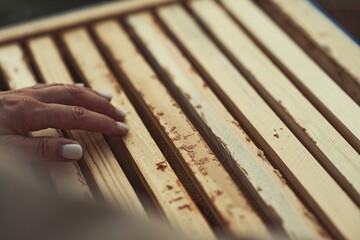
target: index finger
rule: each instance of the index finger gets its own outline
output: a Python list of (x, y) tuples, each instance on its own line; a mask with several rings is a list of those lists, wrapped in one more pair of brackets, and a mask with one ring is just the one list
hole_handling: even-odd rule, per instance
[(103, 93), (103, 94), (98, 93), (91, 89), (76, 84), (72, 85), (56, 84), (50, 85), (37, 85), (32, 88), (26, 89), (22, 94), (33, 97), (39, 101), (45, 103), (49, 103), (62, 104), (72, 106), (80, 106), (92, 111), (103, 114), (112, 118), (118, 121), (123, 121), (125, 117), (125, 112), (120, 109), (115, 108), (109, 101), (111, 97), (110, 94)]

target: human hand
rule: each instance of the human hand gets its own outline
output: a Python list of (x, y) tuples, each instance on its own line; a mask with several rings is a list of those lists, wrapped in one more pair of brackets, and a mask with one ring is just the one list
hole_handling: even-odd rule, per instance
[(62, 138), (42, 137), (30, 137), (28, 132), (49, 128), (53, 128), (67, 130), (79, 129), (88, 131), (99, 132), (107, 135), (120, 136), (126, 135), (128, 131), (128, 127), (123, 122), (125, 117), (125, 113), (110, 104), (111, 97), (107, 94), (100, 94), (90, 89), (79, 85), (47, 84), (39, 84), (32, 87), (11, 91), (0, 92), (0, 139), (3, 146), (9, 147), (16, 146), (25, 152), (32, 154), (42, 160), (61, 161), (68, 161), (77, 160), (82, 157), (82, 147), (74, 140)]

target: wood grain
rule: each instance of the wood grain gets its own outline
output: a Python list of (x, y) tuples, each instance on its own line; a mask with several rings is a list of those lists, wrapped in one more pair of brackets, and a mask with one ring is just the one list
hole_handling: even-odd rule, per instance
[(0, 67), (10, 89), (16, 89), (25, 88), (33, 85), (37, 83), (36, 79), (28, 66), (28, 60), (25, 56), (19, 45), (15, 43), (7, 45), (0, 47)]
[[(216, 39), (223, 45), (230, 56), (244, 73), (255, 88), (259, 91), (269, 104), (282, 118), (287, 125), (310, 151), (332, 175), (353, 199), (360, 205), (360, 155), (351, 146), (298, 90), (250, 39), (225, 12), (215, 2), (209, 1), (197, 1), (191, 3), (191, 6), (203, 21), (203, 22)], [(281, 133), (274, 133), (274, 137), (281, 138)]]
[[(51, 179), (56, 189), (61, 196), (74, 197), (84, 199), (91, 199), (92, 195), (84, 177), (77, 164), (75, 163), (50, 163), (45, 163), (50, 174)], [(0, 49), (0, 68), (4, 73), (8, 84), (12, 90), (29, 87), (35, 85), (37, 82), (32, 72), (29, 67), (23, 52), (18, 44), (12, 44), (11, 45), (5, 46)], [(36, 137), (44, 136), (53, 137), (62, 137), (62, 133), (54, 129), (50, 129), (31, 133)]]
[(273, 1), (257, 1), (280, 25), (324, 70), (360, 105), (360, 49), (358, 43), (345, 34), (344, 31), (308, 1), (292, 1), (277, 0)]
[(226, 109), (200, 76), (194, 70), (190, 64), (172, 42), (166, 37), (149, 13), (145, 13), (129, 16), (127, 20), (141, 39), (144, 46), (146, 46), (161, 67), (169, 76), (170, 81), (166, 81), (166, 85), (173, 84), (175, 91), (181, 91), (185, 103), (196, 112), (194, 117), (214, 134), (214, 141), (218, 141), (218, 144), (222, 146), (223, 158), (237, 173), (241, 182), (248, 188), (256, 190), (253, 196), (257, 202), (269, 216), (276, 215), (279, 219), (273, 220), (272, 224), (275, 225), (277, 220), (290, 238), (322, 238), (327, 235), (320, 231), (321, 228), (313, 218), (307, 218), (311, 215), (292, 192), (288, 185), (279, 178), (275, 170), (264, 157), (258, 156), (260, 151), (240, 127), (237, 121), (228, 113)]
[[(119, 206), (123, 209), (133, 214), (146, 218), (145, 211), (136, 194), (107, 144), (104, 138), (101, 134), (74, 130), (68, 131), (68, 135), (73, 139), (79, 142), (84, 147), (84, 154), (83, 159), (91, 174), (94, 179), (97, 186), (106, 201), (114, 205)], [(74, 82), (61, 58), (61, 57), (52, 39), (48, 36), (45, 36), (29, 40), (28, 45), (44, 81), (49, 84), (56, 83), (73, 84)]]
[[(47, 162), (43, 164), (45, 164), (50, 174), (51, 179), (54, 185), (56, 192), (62, 197), (68, 197), (89, 200), (93, 200), (93, 196), (78, 164), (71, 162)], [(54, 129), (44, 129), (36, 132), (32, 132), (32, 136), (37, 137), (64, 137), (60, 130)]]
[[(117, 81), (110, 71), (87, 33), (84, 29), (76, 29), (64, 33), (63, 38), (70, 53), (78, 67), (78, 71), (82, 74), (90, 86), (98, 91), (112, 93), (113, 95), (112, 103), (117, 107), (126, 111), (127, 115), (126, 122), (130, 129), (129, 133), (123, 140), (134, 161), (134, 165), (144, 184), (155, 201), (173, 226), (182, 230), (192, 236), (197, 237), (214, 238), (213, 234), (208, 225), (188, 194), (154, 141)], [(181, 206), (189, 206), (190, 210)], [(178, 198), (178, 202), (173, 200)]]
[[(358, 208), (345, 193), (305, 148), (285, 125), (266, 104), (244, 78), (212, 42), (207, 37), (184, 10), (178, 6), (160, 8), (157, 12), (165, 25), (182, 44), (199, 68), (208, 76), (207, 81), (233, 113), (241, 124), (245, 123), (265, 151), (308, 204), (316, 211), (317, 215), (334, 235), (351, 238), (359, 234), (355, 223), (360, 222), (360, 213)], [(274, 131), (279, 131), (282, 137), (274, 138)]]
[(116, 16), (130, 12), (145, 9), (159, 5), (166, 4), (180, 0), (132, 0), (130, 1), (119, 1), (101, 4), (74, 11), (68, 13), (64, 13), (31, 21), (26, 23), (19, 24), (14, 26), (5, 28), (0, 30), (0, 44), (7, 42), (45, 33), (77, 25), (84, 24), (88, 22)]
[(205, 197), (210, 208), (214, 213), (215, 217), (219, 217), (229, 230), (236, 236), (250, 236), (257, 235), (266, 237), (268, 233), (265, 226), (256, 214), (251, 208), (243, 195), (238, 189), (233, 181), (196, 130), (171, 96), (160, 82), (155, 74), (138, 52), (123, 29), (115, 22), (106, 22), (96, 26), (96, 32), (101, 40), (121, 69), (128, 78), (130, 83), (142, 97), (145, 103), (157, 120), (161, 127), (177, 150), (182, 158), (183, 164), (194, 184)]
[[(195, 239), (216, 239), (216, 234), (223, 231), (231, 237), (310, 239), (356, 239), (360, 234), (358, 226), (360, 222), (360, 156), (360, 48), (309, 2), (298, 0), (216, 0), (134, 0), (106, 3), (9, 27), (0, 30), (0, 75), (3, 88), (19, 89), (31, 86), (38, 82), (72, 84), (80, 81), (97, 91), (113, 94), (112, 104), (128, 113), (126, 123), (131, 129), (125, 138), (106, 139), (101, 134), (75, 130), (67, 131), (65, 135), (77, 141), (84, 147), (84, 158), (81, 163), (81, 170), (77, 163), (45, 163), (52, 184), (61, 197), (72, 197), (92, 202), (97, 189), (107, 202), (146, 218), (152, 209), (144, 204), (148, 199), (175, 229), (179, 229)], [(62, 132), (52, 128), (30, 133), (35, 137), (45, 136), (64, 137)], [(137, 195), (147, 195), (142, 204)], [(91, 186), (85, 181), (84, 172)]]
[(351, 144), (359, 151), (360, 127), (359, 121), (360, 117), (360, 108), (310, 57), (294, 42), (263, 12), (250, 1), (235, 1), (221, 0), (227, 7), (243, 25), (269, 53), (281, 68), (288, 74), (295, 84), (302, 92), (317, 108), (327, 119), (347, 140)]

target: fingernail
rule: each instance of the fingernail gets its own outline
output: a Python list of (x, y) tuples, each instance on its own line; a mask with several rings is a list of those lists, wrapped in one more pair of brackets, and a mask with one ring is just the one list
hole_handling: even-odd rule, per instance
[(76, 83), (75, 85), (79, 87), (85, 87), (85, 84), (83, 83)]
[(129, 127), (125, 124), (121, 122), (116, 122), (117, 125), (120, 130), (126, 133), (129, 131)]
[(124, 119), (126, 115), (126, 113), (124, 111), (118, 108), (116, 108), (117, 113), (123, 117)]
[(105, 98), (109, 101), (112, 99), (113, 95), (111, 93), (107, 93), (103, 92), (98, 94), (102, 95), (101, 96)]
[(62, 149), (61, 154), (62, 152), (62, 157), (66, 159), (77, 160), (81, 158), (83, 154), (83, 150), (81, 146), (78, 144), (67, 144), (63, 146)]

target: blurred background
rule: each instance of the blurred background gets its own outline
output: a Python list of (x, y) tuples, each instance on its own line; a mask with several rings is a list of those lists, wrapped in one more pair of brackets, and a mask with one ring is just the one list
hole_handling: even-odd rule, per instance
[[(25, 21), (30, 19), (70, 10), (87, 6), (88, 5), (97, 3), (106, 2), (106, 0), (63, 0), (59, 1), (43, 0), (0, 0), (0, 27), (16, 23)], [(342, 26), (352, 35), (359, 40), (360, 38), (360, 0), (310, 0), (316, 3), (328, 13)]]
[(360, 0), (311, 0), (316, 3), (334, 19), (342, 26), (353, 36), (358, 40), (360, 40)]

